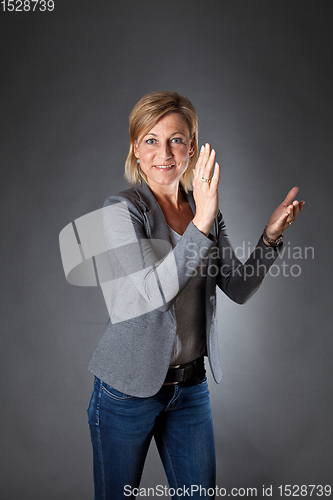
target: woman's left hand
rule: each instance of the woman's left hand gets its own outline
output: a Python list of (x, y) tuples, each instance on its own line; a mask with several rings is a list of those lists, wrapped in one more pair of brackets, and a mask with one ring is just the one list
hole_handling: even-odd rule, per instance
[(298, 187), (293, 187), (289, 192), (286, 197), (284, 201), (278, 206), (271, 216), (268, 224), (266, 228), (266, 233), (268, 237), (275, 240), (294, 222), (299, 213), (304, 207), (305, 201), (301, 201), (293, 200), (297, 194), (299, 189)]

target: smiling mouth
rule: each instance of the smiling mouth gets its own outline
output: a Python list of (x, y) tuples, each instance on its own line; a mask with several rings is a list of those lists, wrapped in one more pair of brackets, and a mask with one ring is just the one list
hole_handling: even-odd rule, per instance
[(154, 165), (155, 168), (162, 170), (169, 170), (173, 168), (174, 166), (175, 168), (175, 164), (170, 164), (172, 165)]

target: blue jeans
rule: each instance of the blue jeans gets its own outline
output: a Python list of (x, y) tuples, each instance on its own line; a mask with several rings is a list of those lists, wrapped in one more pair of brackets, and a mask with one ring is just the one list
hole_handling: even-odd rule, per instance
[[(163, 386), (155, 396), (147, 398), (140, 398), (123, 394), (95, 377), (94, 388), (88, 410), (88, 414), (93, 450), (95, 494), (95, 500), (116, 500), (126, 498), (133, 498), (139, 485), (145, 460), (152, 437), (154, 437), (168, 480), (173, 500), (180, 500), (187, 496), (191, 498), (205, 498), (203, 487), (210, 490), (206, 497), (213, 498), (212, 491), (215, 487), (215, 479), (216, 471), (214, 438), (208, 387), (206, 379), (183, 385)], [(192, 496), (183, 493), (192, 489)]]

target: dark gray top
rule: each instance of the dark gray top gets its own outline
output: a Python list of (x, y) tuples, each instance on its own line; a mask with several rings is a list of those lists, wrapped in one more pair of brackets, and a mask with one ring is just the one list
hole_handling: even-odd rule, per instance
[[(205, 296), (207, 265), (206, 258), (197, 269), (193, 276), (177, 299), (174, 305), (177, 327), (170, 364), (171, 365), (185, 364), (198, 358), (206, 353), (205, 313)], [(173, 249), (180, 240), (182, 236), (168, 226)]]

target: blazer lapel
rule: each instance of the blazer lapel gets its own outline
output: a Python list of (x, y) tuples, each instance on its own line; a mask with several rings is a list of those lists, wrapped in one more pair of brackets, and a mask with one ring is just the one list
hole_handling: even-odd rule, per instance
[(138, 194), (141, 202), (145, 204), (146, 208), (146, 215), (148, 223), (148, 228), (147, 228), (150, 232), (149, 237), (151, 238), (165, 240), (171, 243), (170, 235), (166, 221), (163, 213), (161, 208), (149, 187), (145, 181), (142, 181), (142, 186), (138, 185), (136, 188)]

